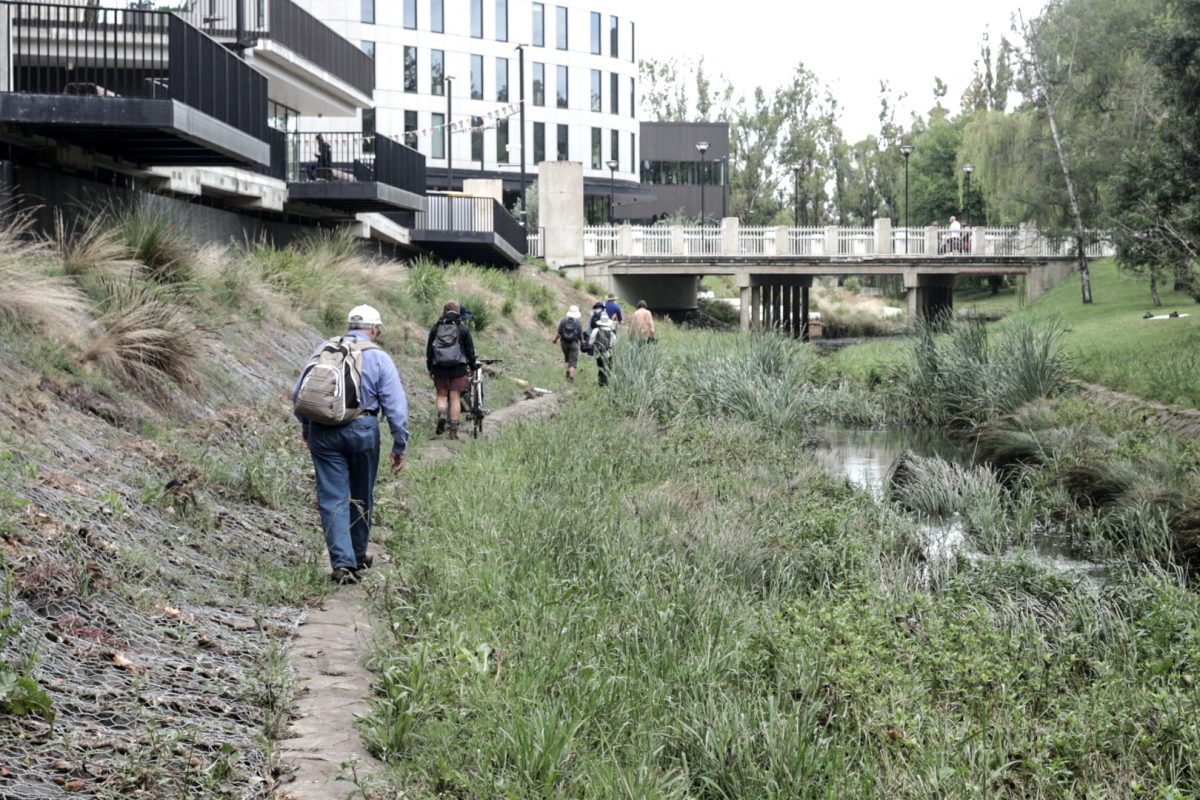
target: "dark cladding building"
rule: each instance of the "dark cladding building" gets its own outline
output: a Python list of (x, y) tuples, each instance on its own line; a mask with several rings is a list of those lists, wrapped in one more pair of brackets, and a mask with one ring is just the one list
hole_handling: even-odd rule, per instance
[[(674, 217), (721, 219), (728, 212), (728, 182), (729, 128), (727, 123), (706, 123), (642, 122), (640, 126), (640, 178), (643, 195), (651, 195), (649, 199), (617, 200), (613, 214), (615, 221), (646, 224)], [(708, 144), (703, 154), (697, 145)]]

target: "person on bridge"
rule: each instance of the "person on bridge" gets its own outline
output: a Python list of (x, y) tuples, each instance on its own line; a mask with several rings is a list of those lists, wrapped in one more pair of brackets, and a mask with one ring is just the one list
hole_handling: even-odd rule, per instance
[(579, 355), (584, 334), (581, 321), (581, 313), (577, 305), (571, 305), (563, 319), (559, 321), (552, 343), (559, 343), (563, 353), (567, 380), (573, 381), (578, 362)]
[(655, 342), (655, 325), (652, 314), (644, 300), (640, 300), (637, 305), (637, 309), (632, 316), (629, 331), (633, 341), (650, 342)]
[(948, 252), (962, 252), (961, 225), (954, 215), (949, 218), (949, 223)]

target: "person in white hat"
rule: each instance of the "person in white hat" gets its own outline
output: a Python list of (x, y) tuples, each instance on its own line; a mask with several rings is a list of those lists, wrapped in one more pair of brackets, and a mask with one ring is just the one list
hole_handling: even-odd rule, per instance
[(589, 337), (589, 342), (591, 355), (596, 359), (598, 370), (598, 385), (602, 387), (607, 386), (610, 370), (612, 365), (613, 351), (617, 335), (610, 317), (605, 312), (599, 318)]
[(559, 343), (563, 353), (567, 380), (573, 382), (578, 363), (579, 355), (584, 334), (581, 321), (581, 313), (578, 305), (571, 305), (567, 311), (566, 316), (559, 321), (552, 343)]
[[(332, 568), (330, 579), (339, 584), (358, 583), (360, 571), (370, 567), (373, 559), (368, 550), (373, 504), (373, 492), (380, 456), (380, 415), (386, 416), (393, 438), (391, 465), (394, 473), (403, 468), (408, 435), (408, 405), (405, 391), (393, 360), (374, 343), (384, 327), (378, 310), (363, 304), (349, 311), (345, 336), (322, 343), (292, 389), (297, 414), (302, 424), (302, 438), (310, 452), (315, 469), (318, 505)], [(329, 419), (314, 411), (313, 397), (337, 397), (341, 419)], [(321, 384), (321, 374), (334, 374), (333, 380), (340, 391), (331, 391)]]

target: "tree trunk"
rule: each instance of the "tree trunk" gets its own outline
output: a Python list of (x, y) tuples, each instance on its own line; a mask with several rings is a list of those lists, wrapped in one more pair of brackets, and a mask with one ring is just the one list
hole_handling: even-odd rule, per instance
[[(1092, 304), (1092, 297), (1089, 268), (1085, 248), (1086, 235), (1076, 191), (1070, 170), (1067, 155), (1058, 128), (1054, 107), (1047, 96), (1045, 106), (1052, 137), (1064, 179), (1075, 227), (1078, 266), (1081, 280), (1082, 300), (1084, 304)], [(1043, 92), (1049, 87), (1044, 87)]]
[(1157, 307), (1161, 307), (1162, 303), (1158, 285), (1158, 279), (1156, 270), (1151, 269), (1150, 274), (1150, 286), (1153, 306)]

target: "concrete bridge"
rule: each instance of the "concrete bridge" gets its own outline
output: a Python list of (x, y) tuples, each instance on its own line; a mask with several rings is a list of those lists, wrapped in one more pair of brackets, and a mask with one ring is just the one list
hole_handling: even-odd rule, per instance
[[(732, 275), (741, 295), (742, 328), (781, 328), (806, 339), (810, 289), (814, 277), (902, 275), (910, 319), (929, 318), (952, 306), (954, 285), (958, 276), (1022, 275), (1027, 299), (1033, 300), (1072, 272), (1076, 262), (1073, 242), (1044, 237), (1030, 224), (1012, 228), (978, 228), (953, 231), (935, 226), (920, 228), (893, 228), (889, 219), (875, 219), (873, 227), (748, 227), (729, 217), (716, 224), (692, 226), (583, 226), (581, 165), (568, 162), (540, 164), (539, 193), (541, 231), (531, 239), (531, 255), (539, 255), (571, 277), (581, 277), (629, 300), (644, 299), (655, 310), (696, 309), (698, 278), (707, 275)], [(1112, 254), (1101, 232), (1091, 232), (1087, 257), (1096, 258)], [(576, 199), (575, 172), (579, 182)]]

